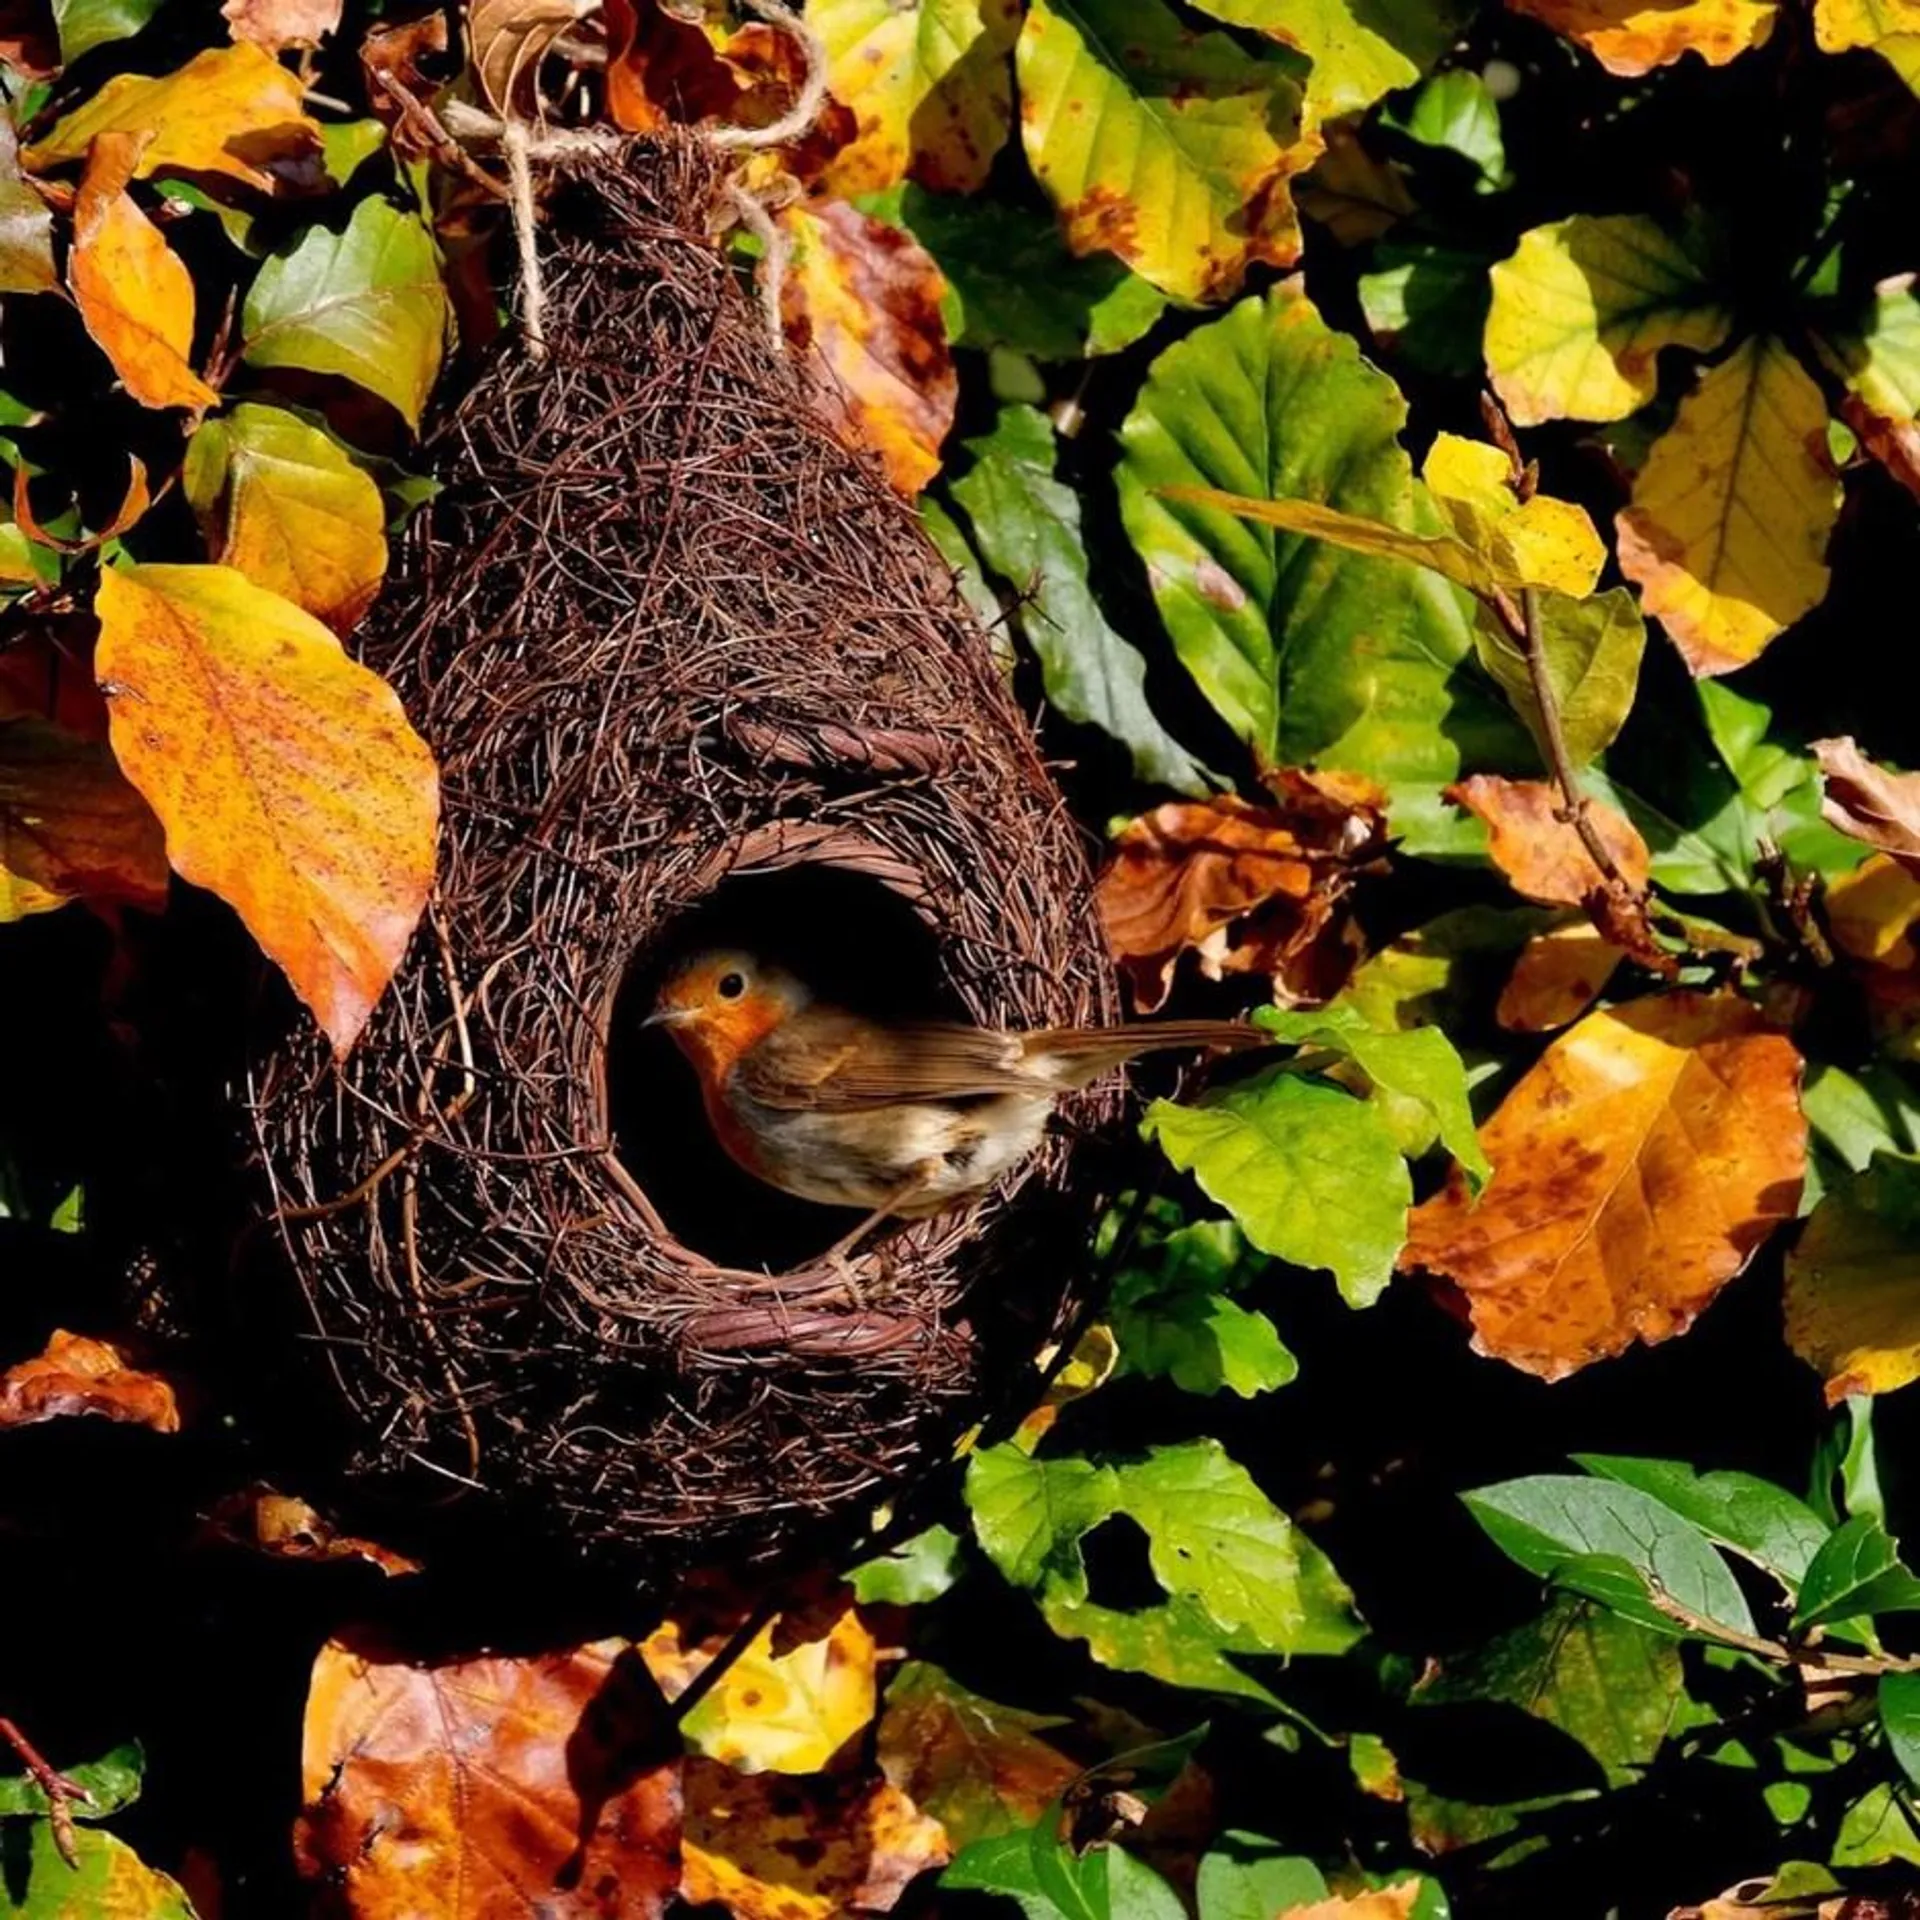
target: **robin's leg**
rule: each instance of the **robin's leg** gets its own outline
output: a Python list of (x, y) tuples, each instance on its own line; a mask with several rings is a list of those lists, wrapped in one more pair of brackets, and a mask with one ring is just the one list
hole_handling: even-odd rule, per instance
[(900, 1205), (930, 1183), (938, 1163), (924, 1163), (890, 1193), (884, 1201), (823, 1255), (822, 1260), (840, 1276), (856, 1306), (865, 1309), (868, 1304), (851, 1264), (851, 1253), (869, 1233), (892, 1217)]

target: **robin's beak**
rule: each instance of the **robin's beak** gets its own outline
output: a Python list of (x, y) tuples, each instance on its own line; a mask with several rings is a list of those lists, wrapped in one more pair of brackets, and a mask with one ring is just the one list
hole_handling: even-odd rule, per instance
[(655, 1008), (641, 1023), (644, 1028), (684, 1024), (693, 1017), (693, 1009), (663, 1005)]

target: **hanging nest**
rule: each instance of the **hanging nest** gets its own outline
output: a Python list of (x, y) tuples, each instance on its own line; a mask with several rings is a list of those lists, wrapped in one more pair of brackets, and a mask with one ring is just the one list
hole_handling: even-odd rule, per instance
[[(547, 361), (504, 350), (438, 434), (434, 467), (445, 482), (365, 640), (365, 659), (393, 683), (442, 766), (444, 818), (437, 891), (401, 974), (343, 1067), (305, 1023), (255, 1055), (248, 1091), (273, 1233), (303, 1292), (310, 1340), (351, 1419), (356, 1475), (446, 1494), (450, 1481), (523, 1503), (581, 1542), (764, 1552), (830, 1516), (861, 1512), (912, 1468), (934, 1463), (1063, 1323), (1087, 1242), (1090, 1197), (1062, 1137), (972, 1212), (883, 1232), (845, 1267), (821, 1257), (847, 1222), (756, 1186), (719, 1159), (679, 1056), (639, 1023), (662, 963), (690, 941), (727, 937), (787, 956), (836, 994), (1009, 1026), (1109, 1020), (1115, 1011), (1082, 849), (981, 632), (906, 504), (826, 429), (709, 231), (721, 168), (695, 141), (641, 147), (555, 180), (543, 228)], [(1063, 1109), (1076, 1133), (1111, 1119), (1115, 1096), (1094, 1092)]]

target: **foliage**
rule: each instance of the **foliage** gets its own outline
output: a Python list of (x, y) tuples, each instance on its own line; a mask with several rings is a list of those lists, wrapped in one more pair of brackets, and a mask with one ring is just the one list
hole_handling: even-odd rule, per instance
[[(808, 0), (827, 99), (798, 136), (742, 156), (733, 250), (834, 427), (921, 513), (1103, 853), (1098, 907), (1133, 1012), (1249, 1013), (1271, 1046), (1149, 1091), (1124, 1185), (1088, 1249), (1101, 1301), (1023, 1412), (995, 1418), (844, 1559), (745, 1592), (709, 1569), (659, 1617), (585, 1627), (546, 1568), (445, 1566), (343, 1530), (261, 1476), (298, 1477), (201, 1380), (141, 1274), (140, 1168), (160, 928), (237, 922), (344, 1056), (417, 933), (432, 885), (440, 772), (353, 640), (432, 481), (416, 440), (508, 320), (513, 186), (486, 114), (643, 133), (686, 122), (763, 130), (802, 97), (808, 49), (749, 7), (479, 0), (452, 11), (349, 0), (7, 0), (0, 46), (0, 922), (13, 1035), (0, 1087), (0, 1588), (21, 1605), (0, 1669), (0, 1906), (24, 1914), (402, 1914), (1021, 1912), (1033, 1919), (1900, 1913), (1920, 1858), (1920, 1575), (1908, 1561), (1920, 1308), (1920, 772), (1920, 730), (1894, 689), (1920, 539), (1920, 7), (1841, 0)], [(195, 1045), (224, 1058), (235, 1009), (201, 1001)]]

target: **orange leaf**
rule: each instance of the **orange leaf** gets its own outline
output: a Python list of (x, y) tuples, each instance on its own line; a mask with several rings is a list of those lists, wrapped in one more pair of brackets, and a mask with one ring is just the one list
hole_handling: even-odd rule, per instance
[(233, 42), (249, 41), (274, 54), (290, 47), (314, 47), (340, 27), (345, 0), (224, 0), (221, 10)]
[(1161, 1006), (1169, 993), (1181, 954), (1192, 950), (1208, 979), (1239, 972), (1271, 973), (1287, 999), (1323, 999), (1338, 989), (1355, 956), (1344, 918), (1335, 926), (1334, 913), (1359, 867), (1380, 852), (1385, 822), (1378, 795), (1334, 795), (1297, 780), (1278, 807), (1258, 806), (1230, 795), (1205, 803), (1168, 802), (1131, 823), (1117, 839), (1097, 893), (1108, 946), (1120, 963), (1136, 1006), (1145, 1013)]
[(1556, 927), (1529, 940), (1520, 953), (1499, 998), (1495, 1016), (1500, 1025), (1515, 1032), (1545, 1032), (1564, 1027), (1586, 1010), (1605, 988), (1626, 952), (1583, 921)]
[(173, 1387), (159, 1375), (132, 1368), (121, 1350), (112, 1344), (63, 1331), (54, 1332), (43, 1355), (10, 1368), (0, 1379), (0, 1428), (25, 1426), (67, 1416), (91, 1415), (167, 1433), (178, 1432), (181, 1422)]
[(1794, 1046), (1743, 999), (1678, 991), (1589, 1015), (1549, 1047), (1479, 1134), (1499, 1173), (1475, 1206), (1458, 1169), (1444, 1192), (1413, 1211), (1403, 1263), (1452, 1279), (1466, 1297), (1479, 1350), (1551, 1380), (1622, 1351), (1636, 1339), (1655, 1344), (1685, 1330), (1772, 1230), (1794, 1216), (1805, 1168), (1806, 1128), (1798, 1100), (1800, 1061)]
[[(607, 34), (607, 110), (616, 125), (630, 132), (656, 132), (671, 124), (689, 124), (709, 117), (733, 121), (743, 88), (700, 24), (673, 16), (658, 0), (602, 0)], [(793, 36), (776, 34), (774, 38), (798, 52)]]
[[(33, 717), (0, 718), (0, 924), (80, 898), (123, 901), (156, 910), (166, 903), (167, 869), (162, 828), (147, 803), (122, 774), (104, 742)], [(0, 715), (9, 695), (0, 687)]]
[[(1573, 823), (1560, 819), (1561, 796), (1550, 782), (1477, 775), (1447, 788), (1444, 797), (1474, 813), (1488, 827), (1492, 861), (1521, 895), (1548, 905), (1578, 906), (1606, 884)], [(1589, 816), (1624, 879), (1634, 888), (1646, 886), (1651, 856), (1640, 834), (1624, 816), (1609, 806), (1589, 801)]]
[(1410, 1920), (1423, 1889), (1423, 1883), (1415, 1878), (1384, 1889), (1281, 1909), (1275, 1920)]
[(319, 621), (227, 567), (149, 565), (106, 569), (97, 592), (96, 674), (108, 700), (112, 745), (121, 765), (162, 819), (174, 870), (226, 899), (305, 1000), (341, 1054), (350, 1048), (406, 949), (431, 887), (439, 801), (434, 761), (385, 682), (350, 658)]
[(325, 1518), (302, 1500), (261, 1485), (223, 1497), (207, 1516), (210, 1535), (278, 1558), (329, 1561), (349, 1559), (366, 1561), (391, 1577), (420, 1571), (419, 1563), (370, 1540), (339, 1534)]
[(524, 1659), (493, 1655), (421, 1665), (335, 1640), (316, 1660), (306, 1711), (303, 1762), (305, 1804), (296, 1828), (296, 1859), (303, 1874), (333, 1882), (341, 1909), (368, 1920), (479, 1920), (479, 1916), (540, 1914), (550, 1920), (665, 1913), (680, 1876), (679, 1766), (674, 1760), (643, 1768), (636, 1758), (657, 1735), (650, 1689), (623, 1641), (611, 1640)]
[(1850, 736), (1814, 741), (1811, 746), (1825, 779), (1822, 815), (1837, 831), (1905, 862), (1920, 862), (1920, 774), (1890, 772), (1865, 757)]
[(737, 1920), (839, 1920), (854, 1913), (888, 1913), (914, 1878), (951, 1857), (944, 1830), (895, 1787), (854, 1775), (824, 1774), (801, 1779), (738, 1775), (710, 1760), (687, 1762), (684, 1899), (690, 1904), (719, 1903)]
[(206, 49), (174, 73), (157, 76), (122, 74), (110, 79), (85, 103), (55, 125), (49, 135), (21, 152), (22, 164), (37, 172), (82, 158), (98, 136), (108, 133), (149, 137), (132, 175), (143, 179), (163, 170), (222, 173), (263, 191), (272, 191), (276, 179), (269, 167), (309, 159), (321, 150), (321, 128), (304, 113), (302, 82), (258, 45), (244, 44)]
[(782, 288), (782, 318), (788, 336), (802, 352), (823, 411), (848, 441), (877, 451), (893, 484), (904, 494), (916, 494), (940, 468), (940, 448), (954, 416), (959, 389), (940, 310), (946, 284), (936, 264), (911, 236), (838, 200), (791, 205), (778, 218), (794, 252)]
[(103, 528), (69, 539), (49, 532), (32, 509), (30, 477), (25, 463), (15, 469), (12, 502), (15, 522), (34, 540), (61, 553), (74, 554), (89, 552), (122, 535), (142, 518), (152, 502), (146, 466), (137, 455), (128, 452), (129, 484), (120, 504)]
[(1679, 60), (1690, 51), (1710, 65), (1721, 65), (1769, 39), (1778, 9), (1775, 0), (1509, 0), (1510, 7), (1540, 20), (1586, 47), (1609, 72), (1632, 77)]
[(195, 296), (191, 275), (125, 190), (150, 142), (150, 135), (107, 131), (95, 139), (77, 196), (67, 277), (84, 322), (131, 396), (145, 406), (203, 408), (216, 402), (218, 394), (195, 374), (188, 359), (194, 332)]

